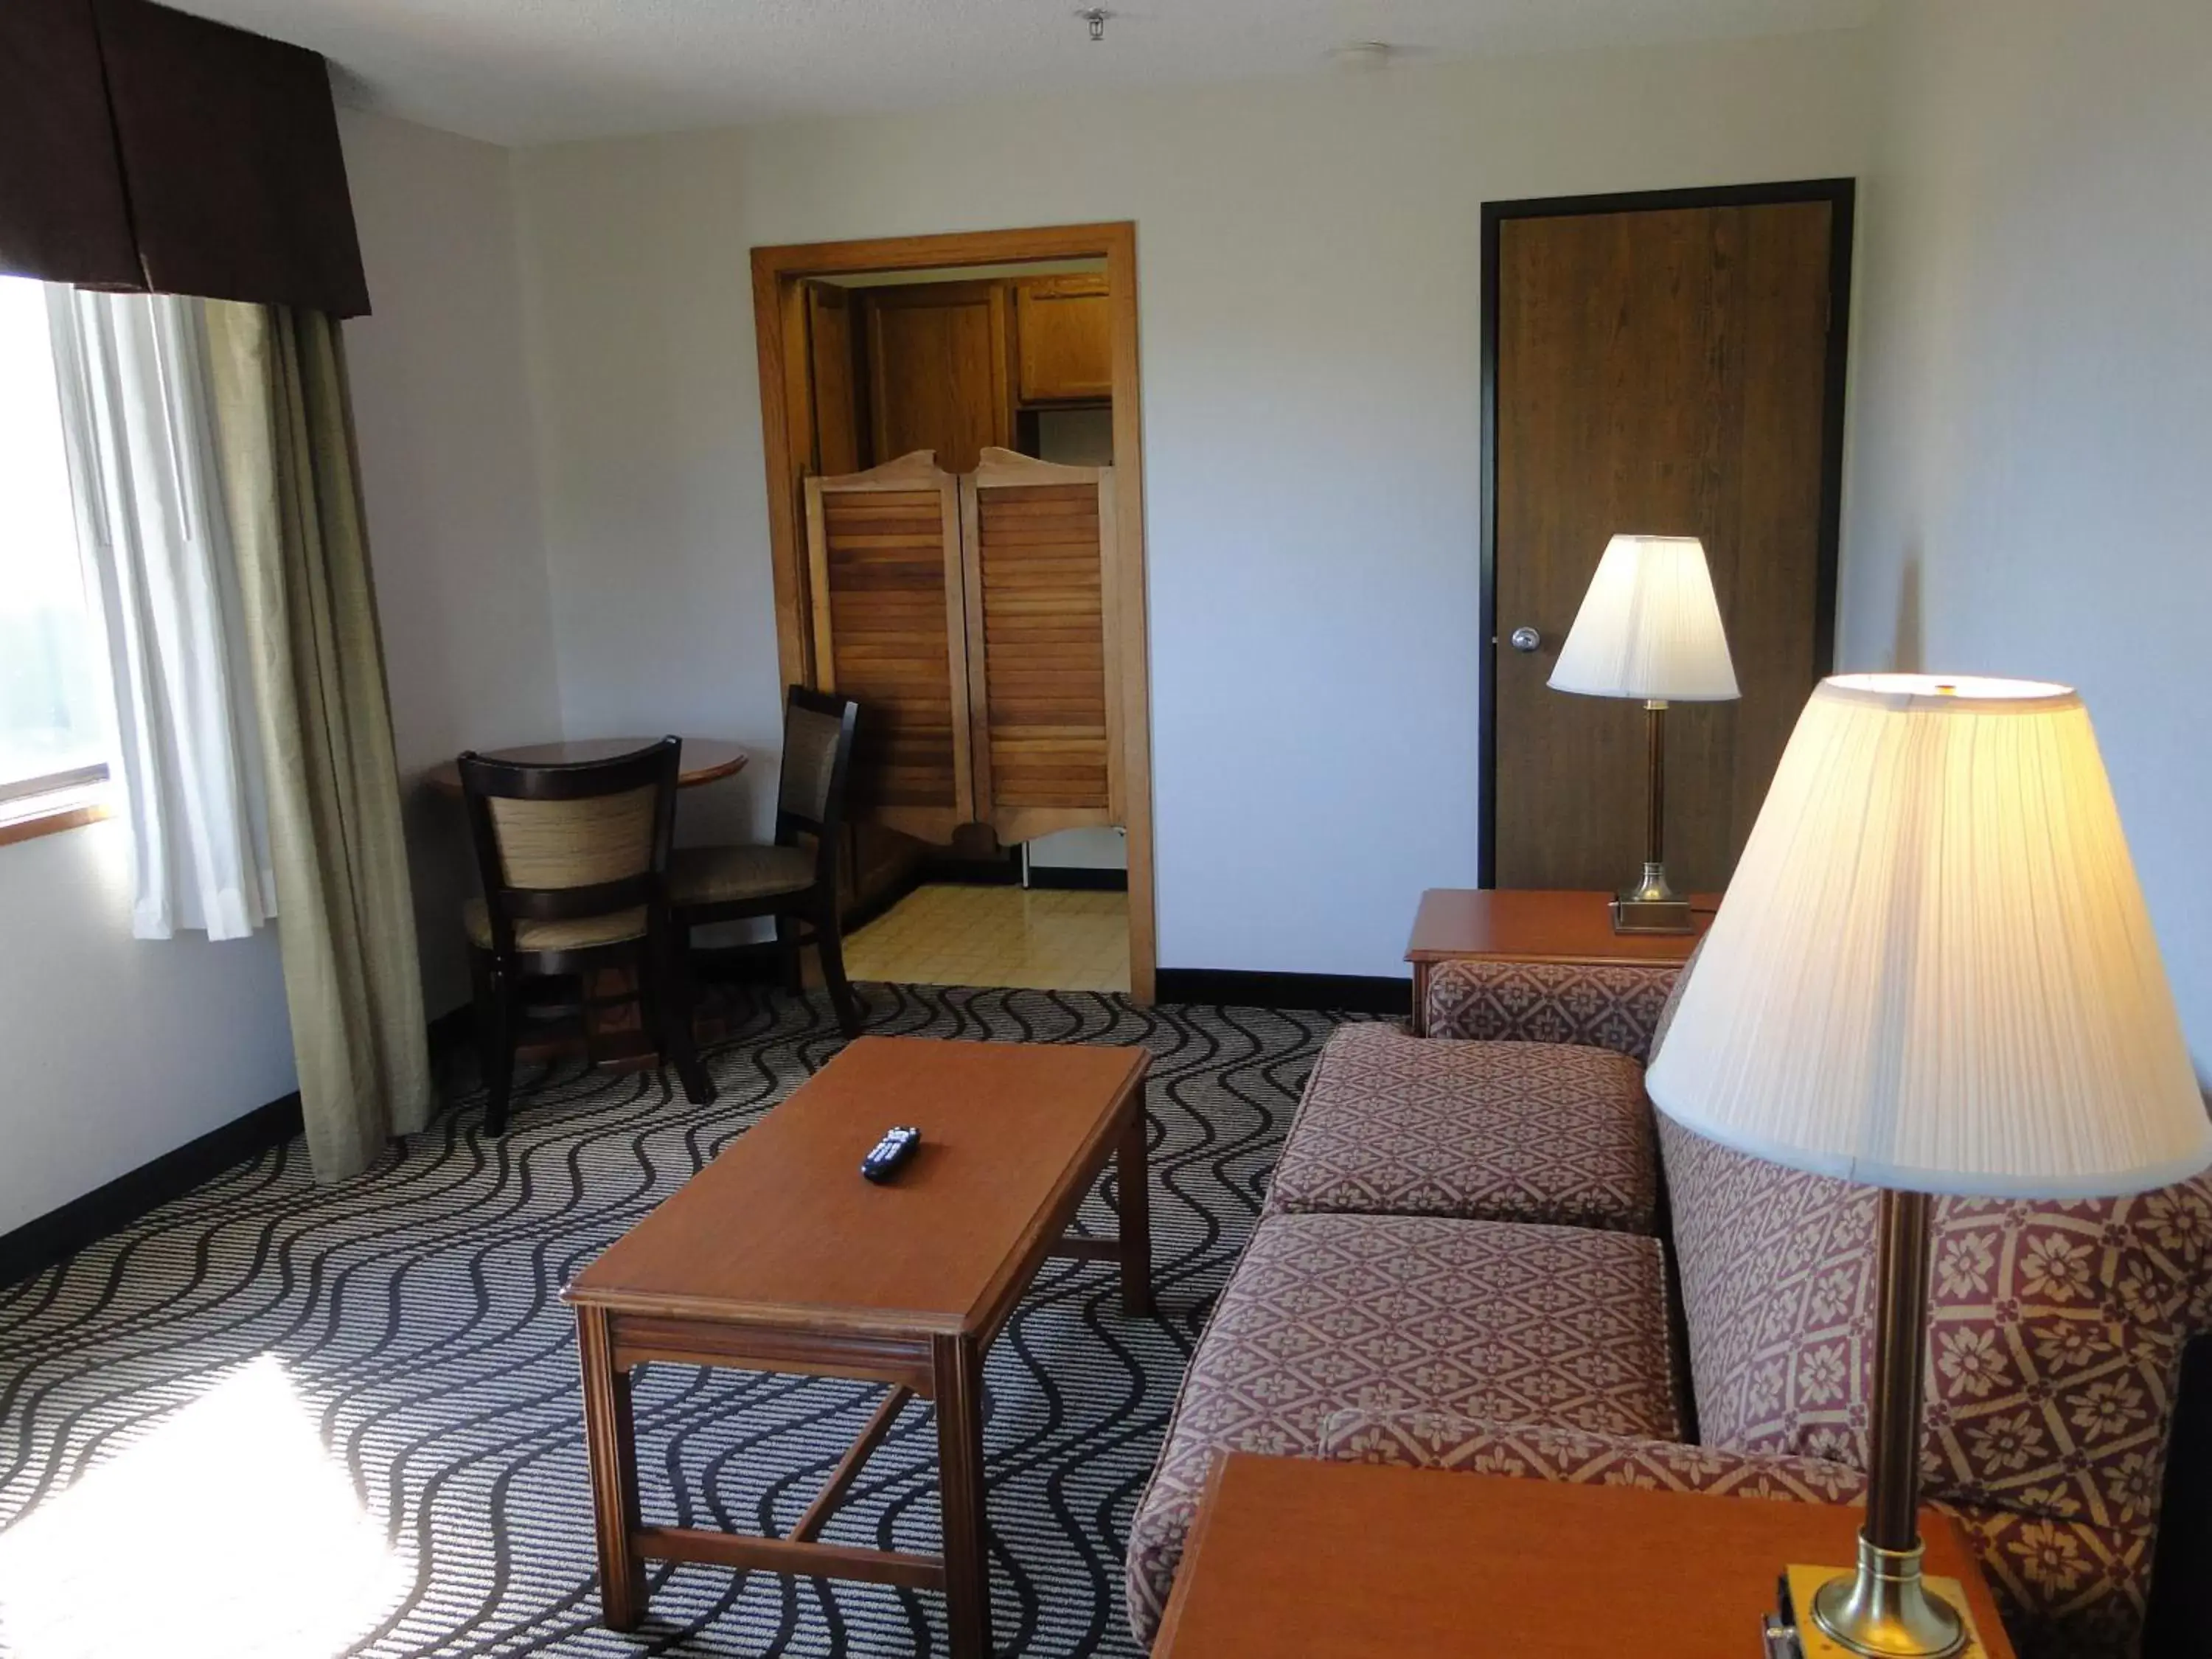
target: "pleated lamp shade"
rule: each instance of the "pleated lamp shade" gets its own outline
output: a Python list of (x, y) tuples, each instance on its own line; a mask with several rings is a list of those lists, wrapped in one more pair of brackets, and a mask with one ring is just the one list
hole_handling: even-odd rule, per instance
[(1702, 544), (1696, 538), (1615, 535), (1606, 548), (1548, 681), (1551, 689), (1587, 695), (1670, 702), (1727, 701), (1740, 695)]
[(2053, 1198), (2118, 1194), (2170, 1183), (2212, 1164), (2212, 1133), (2090, 722), (2080, 697), (2065, 687), (2027, 682), (1862, 674), (1824, 681), (1803, 710), (1646, 1085), (1657, 1107), (1697, 1133), (1776, 1163), (1882, 1187), (1937, 1194)]

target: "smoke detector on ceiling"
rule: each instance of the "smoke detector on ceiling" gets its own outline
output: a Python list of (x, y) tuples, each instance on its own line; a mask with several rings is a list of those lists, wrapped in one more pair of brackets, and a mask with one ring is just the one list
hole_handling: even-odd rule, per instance
[(1385, 42), (1368, 40), (1351, 42), (1334, 48), (1328, 54), (1329, 60), (1337, 69), (1357, 73), (1373, 72), (1389, 67), (1397, 54), (1397, 49)]

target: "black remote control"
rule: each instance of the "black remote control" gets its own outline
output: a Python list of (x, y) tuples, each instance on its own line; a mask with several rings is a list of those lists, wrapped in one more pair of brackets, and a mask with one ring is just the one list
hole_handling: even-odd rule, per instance
[(920, 1130), (911, 1127), (896, 1127), (889, 1130), (863, 1160), (860, 1170), (866, 1179), (878, 1183), (887, 1182), (911, 1158), (921, 1144)]

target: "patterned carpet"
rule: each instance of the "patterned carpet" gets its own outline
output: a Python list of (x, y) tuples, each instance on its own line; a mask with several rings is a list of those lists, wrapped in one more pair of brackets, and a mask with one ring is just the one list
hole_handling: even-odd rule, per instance
[[(721, 1097), (693, 1109), (649, 1075), (562, 1072), (523, 1102), (504, 1142), (485, 1141), (472, 1093), (369, 1177), (331, 1191), (312, 1186), (298, 1142), (239, 1169), (60, 1267), (0, 1292), (0, 1650), (36, 1659), (153, 1651), (216, 1656), (897, 1655), (944, 1651), (941, 1598), (874, 1587), (654, 1566), (652, 1617), (635, 1638), (599, 1629), (571, 1323), (556, 1293), (565, 1280), (838, 1048), (821, 1004), (769, 994), (709, 1055)], [(1151, 1048), (1157, 1321), (1123, 1317), (1108, 1263), (1049, 1263), (989, 1357), (987, 1451), (998, 1650), (1035, 1656), (1135, 1653), (1121, 1610), (1121, 1546), (1196, 1334), (1239, 1249), (1328, 1016), (1188, 1007), (1139, 1008), (1105, 994), (869, 988), (876, 1032), (1028, 1041), (1141, 1043)], [(647, 1519), (759, 1531), (787, 1528), (872, 1409), (877, 1390), (856, 1383), (656, 1366), (640, 1374), (638, 1409)], [(938, 1547), (932, 1419), (911, 1404), (826, 1537), (933, 1552)]]

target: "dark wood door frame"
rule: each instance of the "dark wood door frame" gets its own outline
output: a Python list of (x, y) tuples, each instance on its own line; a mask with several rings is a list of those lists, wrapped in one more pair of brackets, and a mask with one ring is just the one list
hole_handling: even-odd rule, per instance
[(1832, 672), (1839, 547), (1856, 185), (1853, 179), (1834, 178), (1778, 183), (1489, 202), (1481, 208), (1480, 428), (1480, 485), (1482, 501), (1480, 553), (1479, 682), (1480, 685), (1478, 884), (1494, 886), (1497, 834), (1497, 672), (1498, 364), (1501, 226), (1506, 220), (1716, 207), (1750, 207), (1814, 201), (1831, 205), (1830, 290), (1835, 310), (1827, 338), (1824, 383), (1816, 659), (1823, 673)]
[(1103, 258), (1111, 308), (1111, 386), (1120, 629), (1121, 761), (1126, 785), (1131, 993), (1139, 1004), (1154, 1000), (1157, 959), (1136, 236), (1133, 221), (753, 248), (752, 281), (780, 664), (784, 684), (814, 684), (805, 599), (804, 532), (799, 508), (801, 453), (792, 427), (791, 374), (802, 365), (787, 344), (805, 278), (864, 273)]

